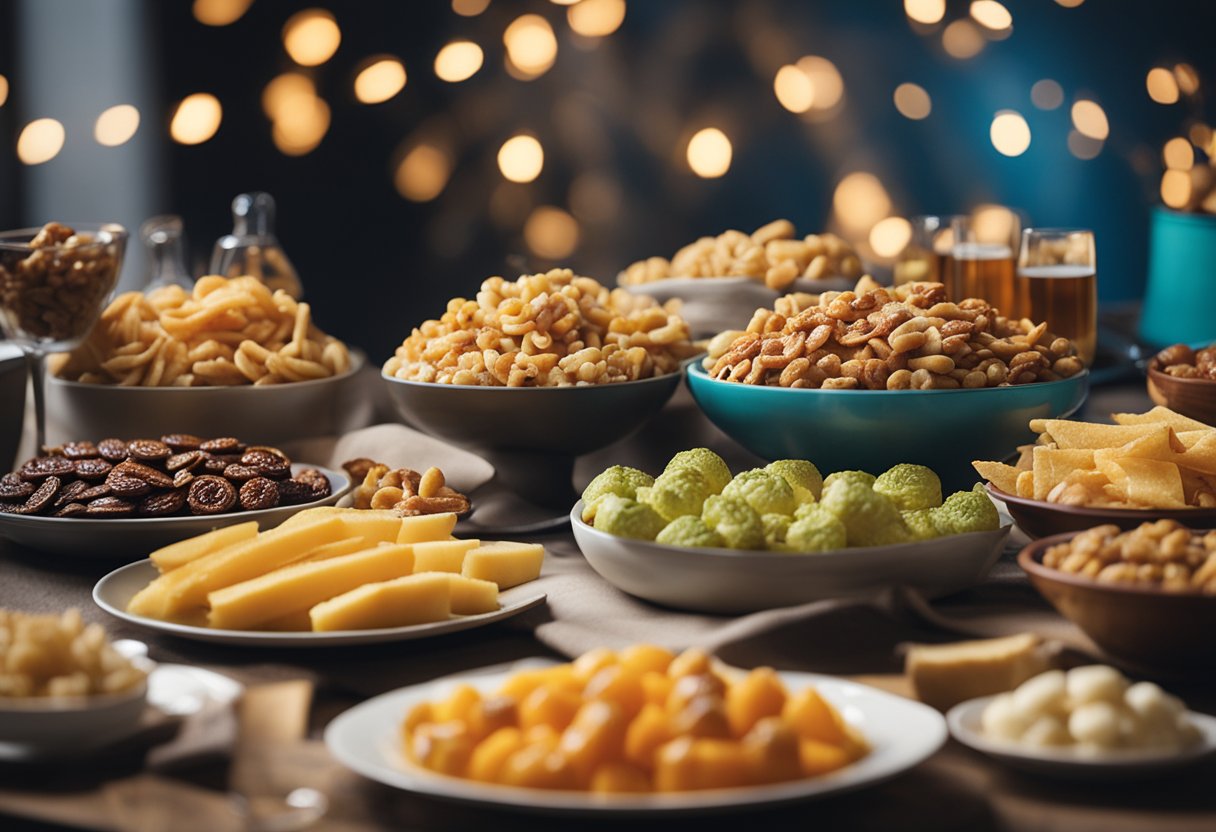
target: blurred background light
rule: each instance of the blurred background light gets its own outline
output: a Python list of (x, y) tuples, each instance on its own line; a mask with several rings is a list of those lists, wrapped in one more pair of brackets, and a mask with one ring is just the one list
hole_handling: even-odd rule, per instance
[(564, 210), (553, 206), (542, 205), (535, 208), (529, 216), (524, 227), (524, 239), (530, 250), (538, 256), (550, 260), (559, 260), (569, 257), (577, 247), (579, 239), (579, 225), (576, 219)]
[(841, 102), (845, 92), (843, 79), (834, 63), (824, 57), (809, 55), (798, 60), (796, 67), (806, 75), (813, 89), (811, 111), (822, 112), (832, 111)]
[(47, 162), (56, 157), (64, 146), (66, 135), (63, 125), (54, 118), (39, 118), (28, 123), (19, 134), (16, 150), (19, 160), (27, 165), (37, 165)]
[(510, 138), (500, 147), (497, 157), (498, 165), (503, 176), (512, 182), (525, 183), (535, 180), (543, 170), (544, 158), (543, 147), (535, 137), (525, 134), (520, 134)]
[(174, 140), (181, 144), (192, 145), (203, 143), (213, 137), (218, 130), (222, 120), (222, 107), (218, 99), (210, 93), (196, 93), (186, 97), (177, 106), (170, 123), (170, 134)]
[(272, 139), (276, 147), (283, 153), (290, 156), (300, 156), (309, 153), (319, 145), (329, 128), (331, 119), (330, 106), (322, 99), (314, 96), (286, 109), (275, 119), (272, 130)]
[(1064, 103), (1064, 91), (1060, 84), (1052, 79), (1041, 79), (1034, 84), (1031, 90), (1031, 101), (1039, 109), (1048, 111), (1057, 109)]
[(1191, 178), (1186, 171), (1176, 170), (1166, 170), (1162, 177), (1160, 188), (1160, 195), (1166, 206), (1176, 209), (1183, 209), (1191, 199)]
[(288, 72), (275, 77), (264, 88), (261, 99), (263, 110), (267, 117), (273, 120), (281, 117), (289, 110), (295, 107), (307, 105), (315, 95), (315, 86), (309, 77), (299, 72)]
[(894, 103), (898, 111), (907, 118), (914, 120), (921, 120), (926, 118), (930, 115), (932, 108), (931, 98), (924, 88), (914, 83), (906, 82), (897, 86), (893, 96)]
[(974, 0), (970, 5), (970, 15), (977, 22), (986, 28), (995, 32), (999, 32), (1011, 28), (1013, 21), (1012, 16), (1006, 7), (996, 0)]
[(979, 54), (985, 47), (985, 38), (976, 25), (965, 19), (958, 19), (949, 24), (942, 33), (942, 45), (947, 54), (956, 59), (964, 60), (972, 58)]
[(112, 147), (119, 146), (129, 141), (135, 135), (140, 123), (140, 115), (138, 110), (135, 106), (127, 104), (121, 104), (109, 108), (102, 112), (97, 119), (94, 126), (94, 136), (96, 141), (103, 146)]
[(1088, 137), (1104, 141), (1109, 135), (1109, 123), (1104, 110), (1097, 102), (1087, 99), (1079, 99), (1073, 103), (1071, 111), (1072, 122), (1077, 131)]
[(1015, 157), (1021, 155), (1029, 148), (1031, 141), (1031, 132), (1029, 126), (1024, 117), (1014, 111), (1003, 111), (996, 114), (991, 124), (990, 131), (991, 142), (997, 151), (1006, 156)]
[(341, 41), (341, 32), (332, 13), (322, 9), (309, 9), (300, 12), (289, 18), (283, 28), (282, 36), (284, 47), (290, 57), (297, 63), (303, 66), (318, 66), (328, 61), (338, 49)]
[(900, 217), (887, 217), (874, 225), (869, 234), (869, 243), (875, 254), (879, 257), (888, 259), (896, 257), (910, 242), (912, 234), (912, 228), (910, 223), (907, 219)]
[(1167, 169), (1189, 171), (1195, 163), (1194, 149), (1188, 139), (1181, 137), (1175, 137), (1167, 142), (1163, 149), (1163, 163)]
[(394, 184), (398, 192), (405, 198), (414, 202), (427, 202), (436, 198), (445, 188), (451, 172), (451, 162), (446, 153), (437, 147), (427, 144), (418, 144), (405, 154), (396, 169), (394, 176)]
[(216, 27), (229, 25), (240, 19), (252, 4), (253, 0), (194, 0), (192, 9), (194, 17), (202, 24)]
[(514, 20), (506, 29), (503, 36), (503, 41), (506, 48), (506, 57), (511, 67), (518, 69), (519, 76), (528, 79), (538, 77), (551, 68), (556, 60), (558, 45), (553, 29), (545, 18), (536, 14), (526, 14)]
[(1104, 146), (1104, 141), (1086, 135), (1073, 128), (1069, 133), (1067, 140), (1067, 145), (1070, 153), (1076, 158), (1083, 160), (1089, 160), (1097, 157)]
[(786, 109), (795, 113), (803, 113), (809, 110), (814, 102), (814, 86), (809, 76), (798, 67), (793, 65), (786, 65), (779, 68), (774, 79), (774, 92), (780, 104)]
[(919, 23), (927, 25), (935, 24), (942, 20), (946, 11), (946, 0), (904, 0), (905, 12), (910, 19)]
[(0, 75), (0, 106), (3, 106), (7, 100), (9, 92), (9, 83), (7, 79), (4, 75)]
[(1180, 98), (1178, 85), (1174, 75), (1171, 71), (1162, 67), (1154, 67), (1148, 73), (1146, 79), (1146, 86), (1150, 98), (1157, 103), (1167, 105), (1176, 103)]
[(1086, 0), (1055, 0), (1056, 3), (1061, 6), (1067, 8), (1075, 8), (1081, 6)]
[(368, 104), (382, 103), (394, 97), (403, 89), (407, 81), (405, 66), (397, 58), (390, 56), (376, 58), (359, 72), (354, 81), (354, 92), (358, 101)]
[(858, 170), (843, 177), (835, 189), (832, 202), (836, 219), (848, 236), (866, 235), (876, 224), (891, 213), (892, 204), (885, 188), (874, 174)]
[(689, 166), (696, 175), (705, 178), (715, 178), (723, 176), (730, 169), (733, 153), (732, 144), (724, 132), (715, 127), (707, 127), (696, 132), (689, 141), (686, 155)]
[(463, 17), (476, 17), (486, 10), (490, 3), (490, 0), (452, 0), (451, 5), (454, 12)]
[(1175, 65), (1174, 74), (1179, 90), (1184, 94), (1189, 95), (1193, 95), (1198, 92), (1200, 84), (1199, 76), (1195, 68), (1187, 64), (1183, 63)]
[(434, 71), (441, 80), (454, 83), (466, 80), (474, 75), (482, 66), (484, 58), (482, 48), (475, 43), (465, 40), (457, 40), (449, 43), (440, 49), (434, 61)]
[(569, 6), (567, 10), (567, 21), (573, 31), (586, 37), (603, 37), (613, 33), (622, 25), (626, 15), (626, 0), (580, 0), (574, 4), (560, 3)]

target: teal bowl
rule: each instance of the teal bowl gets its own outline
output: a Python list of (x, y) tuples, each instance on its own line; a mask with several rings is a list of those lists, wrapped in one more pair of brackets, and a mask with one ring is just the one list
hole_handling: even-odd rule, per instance
[(715, 425), (754, 454), (767, 459), (795, 458), (810, 460), (824, 473), (856, 469), (878, 474), (903, 461), (933, 467), (948, 489), (968, 488), (979, 479), (970, 464), (974, 460), (1002, 460), (1019, 445), (1035, 440), (1028, 423), (1033, 418), (1059, 418), (1073, 413), (1082, 405), (1088, 391), (1088, 371), (1060, 381), (980, 389), (894, 391), (799, 389), (751, 385), (712, 379), (700, 365), (692, 364), (687, 371), (687, 385), (700, 408)]

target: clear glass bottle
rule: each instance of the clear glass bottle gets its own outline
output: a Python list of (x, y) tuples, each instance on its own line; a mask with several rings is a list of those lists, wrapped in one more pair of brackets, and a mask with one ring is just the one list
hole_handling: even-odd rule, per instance
[(140, 226), (140, 239), (148, 250), (148, 279), (145, 287), (146, 291), (177, 284), (188, 291), (193, 287), (194, 279), (186, 265), (185, 244), (182, 219), (176, 215), (161, 215), (150, 218)]
[(258, 278), (273, 290), (281, 289), (298, 299), (304, 294), (297, 272), (274, 234), (275, 202), (270, 194), (261, 191), (238, 195), (232, 202), (233, 232), (220, 238), (215, 244), (210, 265), (210, 273), (231, 277), (250, 275)]

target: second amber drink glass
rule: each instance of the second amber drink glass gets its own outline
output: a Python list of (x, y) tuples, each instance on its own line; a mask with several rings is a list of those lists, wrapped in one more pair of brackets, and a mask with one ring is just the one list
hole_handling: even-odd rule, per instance
[(1045, 320), (1049, 331), (1072, 340), (1076, 343), (1079, 355), (1087, 366), (1093, 362), (1096, 346), (1097, 287), (1096, 282), (1096, 257), (1093, 231), (1083, 229), (1031, 229), (1024, 230), (1018, 259), (1014, 313), (1037, 322)]

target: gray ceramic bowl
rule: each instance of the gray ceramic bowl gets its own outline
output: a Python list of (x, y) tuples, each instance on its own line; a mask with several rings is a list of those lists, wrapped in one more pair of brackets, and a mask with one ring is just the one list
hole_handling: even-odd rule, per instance
[(27, 371), (26, 362), (22, 353), (14, 347), (0, 343), (0, 470), (9, 471), (13, 465), (22, 434), (24, 421)]
[(343, 412), (349, 408), (358, 391), (354, 380), (364, 359), (352, 350), (350, 370), (346, 374), (324, 379), (264, 386), (182, 387), (126, 387), (69, 381), (47, 375), (48, 443), (81, 440), (96, 441), (106, 437), (156, 436), (177, 432), (216, 436), (231, 435), (250, 443), (273, 444), (339, 433)]
[(582, 521), (582, 500), (576, 503), (570, 515), (575, 539), (591, 567), (614, 586), (632, 595), (673, 608), (720, 614), (738, 614), (835, 598), (870, 597), (892, 586), (911, 587), (932, 599), (962, 590), (980, 581), (998, 559), (1011, 526), (992, 531), (957, 535), (920, 542), (802, 554), (713, 548), (688, 548), (620, 537), (600, 531)]
[(146, 707), (147, 685), (145, 680), (124, 692), (91, 696), (59, 697), (0, 698), (0, 742), (47, 747), (58, 747), (111, 734), (118, 735), (130, 729), (141, 717)]
[(496, 479), (532, 503), (564, 510), (576, 497), (571, 481), (575, 457), (607, 446), (635, 431), (662, 408), (681, 383), (682, 374), (678, 372), (639, 381), (574, 387), (484, 387), (407, 381), (382, 374), (402, 420), (436, 437), (479, 453), (494, 466)]

